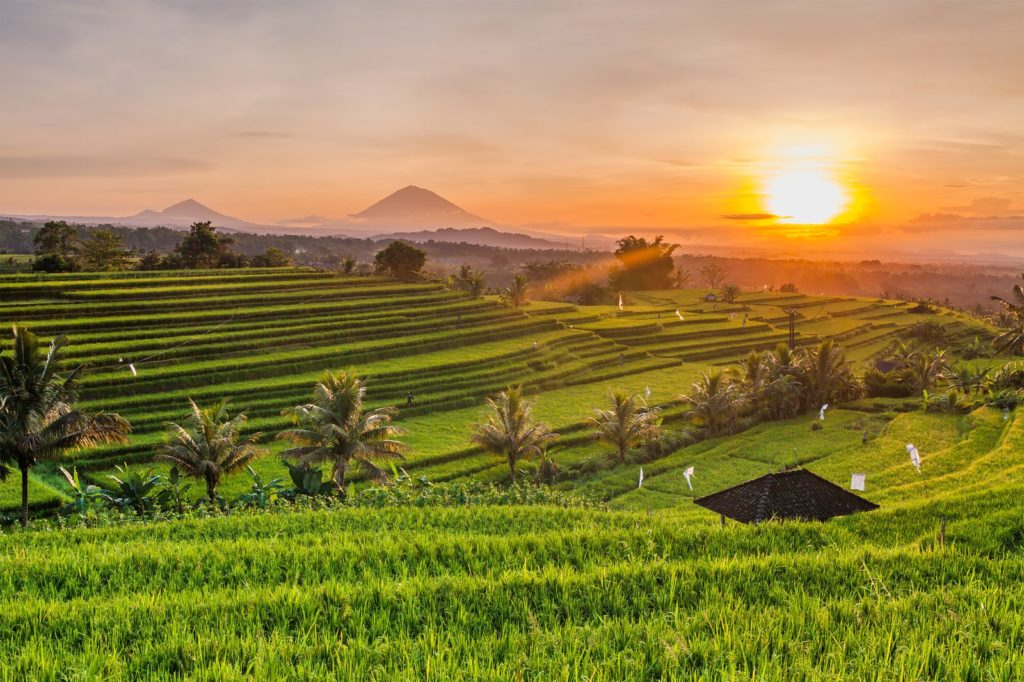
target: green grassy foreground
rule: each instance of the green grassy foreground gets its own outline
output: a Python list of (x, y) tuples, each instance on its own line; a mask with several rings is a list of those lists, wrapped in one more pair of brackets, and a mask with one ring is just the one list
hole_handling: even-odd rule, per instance
[[(645, 464), (645, 484), (638, 490), (636, 464), (598, 471), (559, 484), (565, 491), (607, 501), (607, 510), (532, 505), (297, 509), (55, 531), (10, 529), (0, 536), (0, 680), (150, 679), (589, 680), (677, 679), (750, 680), (1017, 680), (1024, 676), (1024, 415), (984, 408), (963, 416), (907, 411), (901, 401), (866, 400), (831, 409), (821, 431), (809, 429), (817, 415), (763, 424), (736, 435), (689, 445)], [(481, 414), (483, 397), (511, 382), (523, 382), (537, 398), (536, 413), (565, 435), (555, 457), (563, 467), (586, 462), (607, 449), (586, 439), (579, 423), (612, 387), (651, 394), (672, 424), (680, 412), (671, 402), (701, 370), (780, 340), (786, 306), (804, 306), (800, 342), (839, 337), (857, 360), (870, 359), (901, 329), (923, 318), (896, 302), (748, 293), (737, 307), (704, 303), (700, 291), (655, 292), (628, 297), (626, 310), (536, 302), (519, 312), (438, 287), (295, 271), (0, 277), (0, 312), (42, 334), (70, 333), (77, 358), (94, 365), (85, 383), (86, 407), (119, 411), (136, 425), (131, 444), (74, 455), (78, 467), (97, 479), (122, 460), (142, 467), (162, 438), (161, 422), (180, 417), (187, 397), (208, 401), (229, 394), (253, 416), (252, 427), (273, 432), (282, 425), (279, 409), (304, 399), (320, 370), (354, 364), (367, 376), (374, 404), (400, 404), (411, 390), (418, 404), (400, 415), (412, 447), (407, 468), (437, 481), (500, 480), (502, 465), (467, 446), (469, 427)], [(867, 473), (867, 496), (880, 510), (828, 522), (725, 526), (690, 499), (784, 465), (800, 464), (844, 486), (853, 472)], [(59, 482), (43, 470), (31, 483), (32, 503), (47, 508), (63, 499)], [(948, 313), (934, 316), (954, 339), (977, 333), (969, 321)], [(920, 475), (910, 465), (903, 446), (916, 443), (924, 461)], [(18, 487), (0, 484), (0, 506), (14, 506)], [(238, 477), (221, 486), (229, 497), (248, 485)], [(282, 466), (268, 456), (260, 469), (281, 476)], [(692, 492), (681, 474), (691, 464), (697, 469)]]
[[(539, 507), (391, 508), (277, 512), (55, 532), (13, 532), (0, 540), (0, 679), (119, 679), (624, 680), (628, 679), (887, 680), (899, 679), (1014, 680), (1024, 675), (1024, 517), (1019, 501), (1024, 488), (1024, 416), (981, 410), (964, 418), (908, 413), (890, 421), (876, 442), (918, 437), (925, 463), (922, 475), (882, 447), (859, 454), (850, 446), (817, 462), (822, 472), (869, 471), (867, 496), (883, 505), (878, 511), (828, 522), (720, 526), (716, 517), (688, 503), (651, 513)], [(771, 447), (789, 436), (786, 424), (747, 435), (745, 445)], [(947, 521), (944, 543), (938, 537), (941, 518)]]

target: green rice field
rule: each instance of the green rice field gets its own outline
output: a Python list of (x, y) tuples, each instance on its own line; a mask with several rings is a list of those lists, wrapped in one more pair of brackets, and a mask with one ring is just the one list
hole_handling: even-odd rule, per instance
[[(565, 492), (601, 502), (577, 508), (544, 504), (309, 508), (300, 506), (163, 520), (0, 532), (0, 680), (999, 680), (1024, 680), (1024, 415), (984, 407), (965, 415), (922, 412), (903, 400), (865, 399), (831, 408), (821, 430), (811, 430), (817, 414), (758, 425), (740, 433), (687, 445), (644, 464), (644, 485), (637, 487), (638, 465), (599, 469), (557, 484)], [(566, 468), (609, 452), (588, 438), (581, 421), (616, 388), (645, 394), (664, 408), (669, 429), (682, 418), (676, 399), (702, 371), (786, 339), (787, 309), (799, 309), (798, 344), (838, 338), (857, 362), (869, 362), (913, 322), (934, 318), (954, 341), (985, 332), (954, 312), (919, 316), (897, 301), (748, 294), (734, 304), (706, 303), (700, 290), (628, 294), (623, 309), (536, 301), (517, 311), (431, 283), (411, 285), (304, 270), (268, 271), (0, 277), (0, 316), (46, 335), (68, 333), (70, 358), (91, 366), (83, 382), (85, 408), (118, 411), (135, 425), (129, 444), (74, 453), (70, 461), (96, 481), (122, 462), (145, 467), (163, 436), (163, 422), (183, 417), (189, 397), (206, 404), (228, 395), (251, 415), (250, 428), (272, 433), (285, 425), (280, 410), (305, 399), (322, 370), (354, 366), (367, 378), (372, 404), (397, 406), (410, 448), (406, 469), (437, 482), (504, 481), (503, 464), (469, 445), (470, 427), (482, 416), (485, 397), (511, 383), (523, 383), (536, 401), (536, 414), (564, 436), (551, 456)], [(785, 466), (800, 465), (847, 488), (852, 473), (866, 473), (867, 496), (880, 509), (823, 523), (724, 524), (691, 499)], [(61, 504), (65, 491), (51, 469), (40, 468), (31, 481), (31, 505), (42, 510)], [(0, 507), (13, 508), (19, 500), (16, 484), (0, 484)], [(258, 462), (259, 471), (279, 477), (284, 467), (272, 455)], [(904, 444), (916, 443), (923, 461), (920, 474), (909, 463)], [(245, 476), (223, 482), (226, 497), (247, 489)], [(682, 473), (694, 466), (692, 490)]]
[[(521, 382), (537, 401), (536, 415), (565, 437), (553, 456), (559, 465), (578, 462), (602, 451), (582, 433), (582, 423), (614, 388), (645, 394), (664, 409), (669, 423), (680, 414), (674, 402), (705, 369), (734, 362), (752, 349), (769, 349), (788, 339), (788, 309), (798, 309), (797, 344), (814, 344), (826, 338), (839, 339), (852, 358), (863, 362), (881, 353), (906, 326), (924, 319), (937, 319), (953, 341), (978, 334), (977, 323), (952, 313), (916, 315), (902, 302), (759, 292), (742, 295), (736, 304), (704, 302), (705, 289), (627, 294), (624, 309), (537, 301), (517, 311), (488, 298), (475, 299), (437, 283), (407, 284), (376, 277), (347, 277), (306, 269), (244, 271), (135, 272), (0, 276), (0, 319), (20, 322), (43, 337), (66, 333), (71, 340), (64, 357), (89, 368), (82, 381), (83, 408), (119, 412), (135, 430), (128, 445), (95, 449), (75, 455), (75, 465), (96, 480), (118, 465), (148, 462), (163, 439), (163, 423), (183, 418), (190, 398), (209, 405), (226, 396), (250, 417), (249, 430), (273, 433), (287, 425), (280, 410), (304, 401), (322, 371), (353, 366), (367, 379), (371, 403), (400, 407), (399, 424), (407, 429), (411, 448), (405, 468), (434, 480), (491, 479), (503, 477), (502, 464), (469, 446), (470, 429), (481, 417), (485, 396)], [(33, 475), (32, 504), (43, 507), (60, 503), (60, 480), (44, 472)], [(249, 480), (243, 474), (224, 482), (226, 496), (246, 489)], [(268, 475), (280, 475), (282, 466), (269, 457), (256, 467)], [(9, 482), (0, 485), (0, 505), (18, 499)], [(414, 407), (406, 407), (407, 395), (414, 395)]]

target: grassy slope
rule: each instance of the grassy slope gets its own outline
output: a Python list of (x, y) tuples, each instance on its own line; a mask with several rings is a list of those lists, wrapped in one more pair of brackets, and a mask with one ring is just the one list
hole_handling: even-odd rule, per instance
[[(81, 677), (220, 679), (661, 679), (1019, 679), (1024, 673), (1024, 558), (1021, 554), (1024, 519), (1017, 502), (1024, 487), (1024, 415), (1007, 420), (984, 410), (963, 418), (906, 413), (887, 420), (868, 447), (857, 442), (809, 443), (801, 449), (818, 456), (811, 466), (823, 472), (869, 471), (869, 497), (883, 504), (879, 511), (821, 523), (718, 527), (717, 518), (684, 501), (657, 513), (520, 508), (396, 509), (287, 513), (0, 537), (0, 677), (51, 680)], [(783, 452), (805, 424), (774, 424), (746, 436), (748, 445)], [(735, 459), (748, 450), (725, 440), (707, 444), (701, 456)], [(908, 437), (921, 446), (925, 473), (917, 474), (899, 452)], [(840, 431), (861, 417), (837, 410), (825, 428)], [(936, 545), (940, 518), (948, 519), (945, 546)], [(664, 473), (649, 480), (652, 495)]]
[[(690, 446), (645, 465), (645, 487), (636, 489), (636, 465), (594, 474), (579, 481), (580, 490), (607, 498), (612, 511), (511, 508), (350, 510), (257, 515), (100, 529), (0, 535), (0, 679), (538, 679), (1012, 679), (1024, 678), (1023, 493), (1024, 416), (983, 409), (963, 417), (894, 411), (894, 401), (869, 401), (830, 410), (823, 431), (810, 431), (813, 415)], [(402, 400), (405, 381), (418, 377), (417, 400), (428, 403), (401, 418), (414, 448), (410, 466), (434, 477), (492, 478), (503, 474), (489, 457), (466, 451), (467, 426), (480, 417), (482, 396), (505, 382), (510, 367), (533, 383), (538, 414), (568, 435), (610, 388), (651, 389), (653, 402), (668, 402), (709, 364), (730, 361), (732, 344), (715, 357), (646, 369), (651, 349), (678, 346), (660, 339), (689, 329), (664, 320), (676, 307), (715, 336), (744, 329), (741, 316), (697, 302), (696, 291), (647, 293), (636, 312), (539, 304), (529, 316), (563, 323), (451, 348), (391, 355), (361, 363), (381, 389), (377, 405)], [(690, 498), (759, 474), (781, 463), (801, 463), (843, 486), (854, 471), (868, 473), (867, 497), (883, 505), (878, 511), (825, 523), (719, 527), (717, 517), (693, 505)], [(292, 381), (292, 371), (228, 383), (227, 391), (271, 413), (316, 375), (314, 367)], [(777, 325), (779, 304), (859, 310), (904, 324), (920, 319), (864, 301), (776, 300), (761, 294), (747, 324)], [(196, 388), (172, 383), (122, 398), (126, 413), (141, 419)], [(807, 320), (807, 334), (848, 333), (860, 327), (844, 315)], [(563, 464), (600, 454), (604, 447), (583, 441), (554, 453)], [(44, 502), (57, 494), (46, 475), (33, 481), (34, 500)], [(913, 471), (903, 448), (915, 442), (924, 459), (923, 474)], [(158, 423), (136, 434), (144, 450), (159, 440)], [(939, 316), (956, 333), (971, 333), (963, 319)], [(680, 474), (690, 464), (697, 468), (692, 493)], [(0, 484), (0, 500), (16, 500), (16, 485)], [(117, 408), (110, 390), (89, 399)], [(224, 485), (230, 495), (245, 487), (237, 477)], [(937, 547), (937, 529), (946, 522), (946, 546)], [(259, 466), (276, 475), (281, 467), (269, 458)], [(452, 324), (441, 307), (432, 319)], [(574, 374), (554, 379), (561, 364)]]
[[(628, 294), (625, 312), (614, 306), (578, 306), (536, 301), (522, 311), (504, 310), (492, 300), (473, 300), (431, 285), (400, 285), (381, 278), (345, 278), (307, 270), (260, 270), (237, 272), (75, 274), (63, 276), (0, 276), (0, 311), (44, 333), (70, 332), (74, 359), (93, 365), (85, 380), (85, 408), (119, 411), (136, 427), (129, 447), (100, 448), (76, 457), (97, 481), (117, 462), (146, 462), (162, 440), (162, 423), (182, 418), (188, 397), (207, 403), (229, 394), (249, 415), (251, 429), (273, 433), (285, 425), (280, 409), (304, 400), (321, 370), (354, 364), (369, 381), (371, 403), (403, 406), (406, 393), (414, 393), (418, 407), (399, 416), (412, 448), (408, 465), (436, 479), (464, 476), (501, 477), (491, 460), (468, 449), (468, 431), (480, 417), (484, 398), (507, 384), (522, 382), (537, 396), (537, 414), (562, 433), (574, 434), (554, 455), (563, 466), (600, 453), (603, 449), (580, 439), (580, 424), (614, 387), (640, 393), (650, 388), (652, 402), (669, 405), (704, 369), (736, 360), (750, 349), (772, 347), (785, 337), (786, 308), (797, 307), (803, 315), (797, 326), (800, 344), (830, 336), (841, 339), (856, 359), (867, 359), (882, 350), (900, 328), (928, 316), (908, 315), (905, 304), (869, 299), (830, 298), (762, 292), (744, 295), (738, 304), (704, 303), (702, 289)], [(33, 479), (33, 502), (55, 504), (60, 494), (46, 484), (60, 479), (45, 475)], [(950, 314), (934, 316), (956, 337), (977, 333), (968, 321)], [(224, 494), (234, 495), (247, 488), (247, 478), (238, 475), (225, 481)], [(256, 466), (266, 475), (280, 476), (284, 469), (271, 458)], [(8, 492), (11, 482), (0, 484), (0, 507), (18, 500)], [(133, 379), (125, 366), (134, 361), (141, 373)]]

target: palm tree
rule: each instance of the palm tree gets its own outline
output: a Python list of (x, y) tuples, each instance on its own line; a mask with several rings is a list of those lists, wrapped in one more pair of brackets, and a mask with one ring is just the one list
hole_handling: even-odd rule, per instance
[(693, 384), (689, 395), (680, 396), (680, 400), (691, 407), (688, 413), (691, 419), (703, 427), (709, 436), (716, 436), (723, 432), (734, 428), (738, 414), (743, 402), (743, 395), (729, 374), (718, 371), (702, 373), (701, 379)]
[(512, 482), (516, 480), (516, 467), (519, 461), (543, 455), (548, 443), (557, 438), (558, 434), (551, 432), (545, 423), (532, 423), (532, 404), (525, 399), (521, 386), (509, 387), (495, 398), (488, 398), (487, 402), (492, 411), (485, 423), (478, 424), (471, 440), (488, 452), (505, 457), (508, 463)]
[(796, 375), (784, 373), (777, 375), (773, 375), (765, 385), (762, 391), (762, 400), (771, 419), (787, 419), (795, 416), (800, 412), (801, 402), (802, 385)]
[(387, 473), (377, 462), (404, 459), (402, 453), (407, 447), (395, 438), (405, 433), (391, 422), (397, 411), (389, 407), (368, 410), (364, 407), (366, 388), (352, 368), (335, 372), (325, 372), (314, 388), (311, 402), (284, 411), (294, 419), (297, 427), (280, 432), (277, 437), (296, 446), (281, 452), (281, 458), (294, 460), (304, 466), (318, 466), (327, 462), (332, 464), (332, 479), (340, 498), (346, 495), (346, 479), (350, 465), (357, 464), (372, 480), (386, 481)]
[(766, 412), (771, 419), (784, 419), (797, 415), (800, 410), (803, 385), (801, 381), (802, 371), (799, 365), (797, 354), (784, 343), (779, 343), (775, 350), (761, 353), (754, 351), (741, 363), (743, 386), (754, 406)]
[(740, 366), (736, 374), (741, 387), (756, 410), (762, 405), (763, 393), (766, 386), (772, 381), (771, 372), (772, 364), (768, 358), (772, 353), (751, 350), (744, 359), (740, 361)]
[(953, 388), (960, 391), (965, 394), (970, 394), (976, 391), (980, 392), (988, 379), (989, 369), (974, 371), (970, 366), (964, 365), (948, 366), (943, 373), (944, 377)]
[(810, 401), (804, 407), (815, 407), (820, 404), (833, 402), (854, 397), (859, 393), (859, 387), (850, 362), (845, 359), (845, 354), (841, 346), (830, 339), (823, 342), (816, 348), (802, 351), (801, 358), (802, 377), (808, 390), (806, 395)]
[(455, 279), (455, 283), (457, 287), (469, 293), (472, 298), (479, 298), (483, 292), (485, 287), (485, 274), (481, 271), (473, 271), (469, 265), (462, 265), (459, 273)]
[(906, 344), (903, 340), (896, 340), (895, 344), (888, 354), (888, 359), (896, 365), (896, 369), (905, 369), (910, 367), (914, 364), (919, 353)]
[(930, 353), (921, 352), (914, 355), (910, 367), (914, 374), (919, 392), (932, 388), (937, 380), (942, 377), (948, 367), (945, 350), (936, 350)]
[(626, 455), (629, 449), (650, 438), (656, 437), (660, 433), (659, 418), (659, 410), (648, 407), (645, 401), (638, 395), (628, 395), (615, 390), (610, 396), (611, 410), (595, 409), (596, 416), (587, 420), (588, 424), (593, 427), (595, 437), (616, 447), (619, 463), (625, 463)]
[(1024, 313), (1016, 318), (1014, 325), (1001, 333), (993, 340), (997, 352), (1013, 355), (1024, 355)]
[[(1024, 313), (1024, 287), (1020, 284), (1015, 284), (1012, 290), (1011, 301), (998, 296), (991, 296), (991, 299), (1003, 303), (1009, 309), (1019, 315)], [(1021, 273), (1021, 278), (1024, 279), (1024, 273)]]
[(15, 324), (13, 330), (13, 354), (0, 356), (0, 480), (5, 479), (14, 467), (21, 471), (21, 524), (27, 526), (29, 471), (40, 460), (57, 458), (67, 450), (104, 443), (125, 443), (130, 429), (128, 422), (116, 414), (102, 413), (90, 415), (75, 408), (78, 398), (76, 379), (83, 369), (80, 365), (65, 376), (58, 373), (61, 351), (67, 342), (66, 336), (58, 336), (51, 341), (48, 350), (43, 349), (37, 336)]
[[(992, 295), (992, 299), (1003, 303), (1009, 318), (1005, 330), (995, 338), (993, 342), (998, 352), (1005, 352), (1011, 355), (1019, 355), (1024, 354), (1024, 287), (1020, 284), (1015, 284), (1012, 291), (1011, 300)], [(1024, 280), (1024, 272), (1020, 275)]]
[(517, 309), (527, 304), (529, 295), (529, 287), (527, 279), (524, 274), (516, 274), (510, 287), (506, 288), (503, 292), (501, 298), (504, 303)]
[(215, 504), (217, 500), (216, 490), (222, 475), (242, 470), (254, 460), (267, 452), (266, 448), (259, 446), (258, 441), (264, 434), (255, 433), (240, 441), (240, 431), (248, 419), (243, 412), (231, 418), (228, 412), (229, 400), (225, 398), (216, 407), (203, 409), (190, 399), (191, 412), (184, 425), (166, 423), (170, 441), (162, 446), (156, 458), (170, 462), (186, 474), (205, 481), (210, 502)]
[(484, 272), (474, 271), (466, 281), (466, 290), (473, 299), (479, 298), (483, 293), (485, 288), (485, 277)]

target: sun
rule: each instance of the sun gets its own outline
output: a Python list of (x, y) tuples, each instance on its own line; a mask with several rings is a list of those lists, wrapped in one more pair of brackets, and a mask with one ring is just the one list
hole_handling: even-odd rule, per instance
[(793, 224), (822, 224), (829, 223), (845, 211), (850, 202), (850, 198), (845, 189), (825, 168), (813, 167), (783, 168), (768, 176), (765, 180), (763, 189), (765, 208), (782, 222)]

